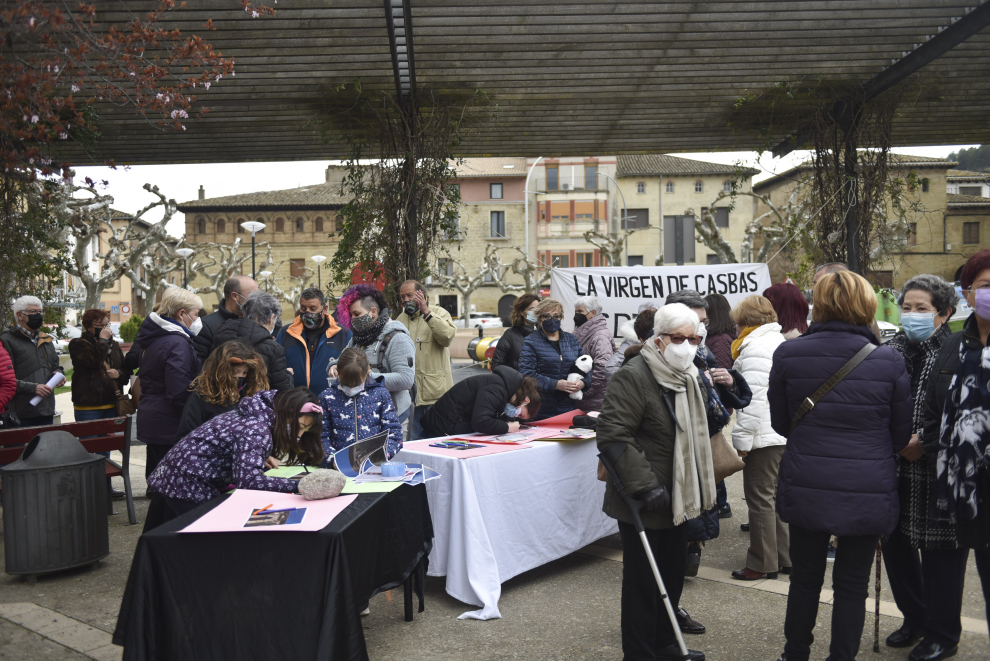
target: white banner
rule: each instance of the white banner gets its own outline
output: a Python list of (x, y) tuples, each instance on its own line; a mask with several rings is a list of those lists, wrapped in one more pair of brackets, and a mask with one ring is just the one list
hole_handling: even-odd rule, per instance
[(569, 332), (573, 330), (574, 305), (577, 299), (586, 295), (595, 295), (603, 307), (603, 314), (609, 319), (614, 338), (618, 336), (618, 329), (625, 321), (636, 318), (639, 305), (650, 300), (655, 300), (662, 306), (668, 293), (685, 289), (695, 289), (705, 296), (714, 292), (724, 295), (733, 307), (747, 296), (761, 293), (772, 285), (767, 264), (724, 264), (719, 265), (666, 266), (658, 267), (609, 267), (553, 269), (551, 276), (551, 296), (561, 302), (564, 308), (563, 329)]

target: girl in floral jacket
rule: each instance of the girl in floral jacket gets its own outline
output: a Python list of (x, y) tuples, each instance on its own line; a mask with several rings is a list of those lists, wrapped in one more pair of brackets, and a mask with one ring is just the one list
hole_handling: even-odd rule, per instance
[(388, 431), (387, 456), (391, 459), (402, 447), (402, 431), (391, 395), (383, 384), (384, 377), (370, 378), (370, 368), (365, 351), (349, 347), (341, 353), (337, 363), (337, 377), (319, 397), (323, 412), (323, 425), (322, 444), (328, 466), (333, 453), (353, 443), (384, 431)]

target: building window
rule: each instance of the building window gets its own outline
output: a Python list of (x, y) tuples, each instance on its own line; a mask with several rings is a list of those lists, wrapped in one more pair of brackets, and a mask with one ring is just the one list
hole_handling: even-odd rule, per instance
[(663, 216), (664, 261), (669, 264), (675, 263), (677, 264), (694, 263), (696, 259), (695, 254), (696, 243), (695, 238), (695, 220), (693, 216), (676, 216)]
[(558, 190), (559, 182), (559, 169), (557, 165), (546, 165), (546, 190), (551, 191)]
[(697, 180), (694, 185), (694, 189), (696, 193), (702, 193), (703, 191), (703, 183), (701, 180)]
[(723, 192), (728, 193), (732, 192), (732, 188), (731, 181), (729, 180), (724, 180), (722, 188)]
[(626, 218), (623, 229), (641, 229), (649, 227), (649, 209), (626, 209)]
[(666, 183), (665, 189), (666, 193), (674, 193), (674, 184), (671, 180)]
[(584, 169), (585, 175), (585, 189), (590, 190), (597, 190), (597, 164), (586, 164)]
[(627, 260), (627, 266), (643, 266), (644, 262), (644, 257), (640, 255), (641, 256), (636, 256), (630, 255)]
[(304, 226), (304, 220), (301, 218), (296, 218), (294, 225), (294, 231), (297, 233), (301, 233), (305, 231)]
[(240, 233), (244, 233), (244, 229), (242, 225), (245, 221), (245, 219), (243, 218), (239, 218), (236, 220), (237, 228), (238, 228), (237, 232)]
[(206, 234), (206, 221), (202, 216), (197, 219), (197, 234)]
[(506, 229), (505, 226), (505, 211), (492, 211), (490, 215), (490, 238), (504, 238)]
[(917, 223), (909, 223), (909, 229), (907, 239), (907, 246), (917, 246)]
[(503, 184), (499, 183), (491, 183), (490, 186), (490, 199), (503, 199)]
[[(721, 228), (729, 228), (729, 209), (726, 207), (718, 207), (714, 209), (714, 216), (716, 227)], [(707, 208), (702, 208), (702, 214), (707, 213)]]
[(979, 222), (968, 222), (963, 224), (963, 244), (979, 244), (980, 240), (979, 236), (980, 224)]
[(562, 253), (558, 254), (552, 254), (551, 266), (555, 268), (569, 268), (569, 253)]
[(438, 262), (438, 270), (441, 275), (449, 276), (453, 276), (453, 268), (454, 264), (452, 260), (448, 259), (440, 259)]
[(317, 217), (314, 222), (314, 232), (323, 233), (324, 231), (324, 219)]
[(637, 185), (637, 193), (640, 194), (645, 194), (646, 190), (646, 186), (644, 182), (638, 182)]
[(306, 262), (305, 258), (298, 258), (296, 259), (290, 259), (290, 277), (301, 278), (305, 275)]
[(575, 255), (575, 266), (585, 268), (593, 266), (593, 252), (577, 252)]
[(982, 186), (959, 186), (959, 194), (963, 195), (976, 196), (981, 196), (982, 192)]
[(922, 180), (922, 192), (926, 192), (925, 193), (929, 192), (930, 186), (929, 181), (927, 178)]
[(221, 218), (216, 221), (216, 231), (219, 235), (225, 233), (225, 226), (226, 220)]
[(285, 219), (280, 217), (275, 219), (275, 231), (278, 233), (284, 233), (285, 229)]

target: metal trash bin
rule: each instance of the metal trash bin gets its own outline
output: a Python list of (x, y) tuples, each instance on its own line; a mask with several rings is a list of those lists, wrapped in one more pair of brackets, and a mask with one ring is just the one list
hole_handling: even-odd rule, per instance
[(90, 564), (97, 566), (100, 559), (109, 555), (109, 537), (107, 513), (107, 494), (104, 457), (88, 452), (74, 435), (65, 431), (48, 431), (38, 435), (27, 445), (18, 460), (1, 468), (3, 495), (4, 546), (7, 574), (26, 575), (28, 582), (35, 582), (37, 575)]

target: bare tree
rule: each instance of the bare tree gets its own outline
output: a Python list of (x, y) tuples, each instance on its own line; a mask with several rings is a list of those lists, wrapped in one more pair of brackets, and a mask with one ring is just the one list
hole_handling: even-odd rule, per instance
[(317, 272), (308, 266), (302, 266), (302, 276), (288, 276), (289, 287), (284, 289), (278, 285), (278, 280), (286, 278), (279, 278), (277, 274), (280, 268), (290, 260), (283, 260), (270, 269), (271, 275), (267, 276), (264, 280), (259, 282), (259, 287), (263, 286), (268, 293), (291, 306), (295, 307), (300, 299), (301, 292), (308, 287)]
[[(486, 251), (485, 262), (489, 265), (489, 269), (495, 282), (503, 293), (518, 291), (536, 294), (540, 288), (550, 281), (551, 268), (544, 264), (540, 265), (535, 261), (528, 258), (524, 250), (516, 246), (512, 247), (521, 255), (507, 265), (503, 263), (497, 249), (490, 243)], [(506, 281), (509, 273), (522, 277), (523, 283), (511, 284)]]
[(602, 256), (606, 257), (610, 266), (620, 266), (623, 262), (623, 252), (629, 236), (638, 231), (655, 228), (657, 226), (649, 225), (645, 227), (630, 229), (624, 229), (612, 234), (607, 234), (598, 230), (586, 231), (583, 235), (586, 241), (598, 248)]
[[(456, 268), (453, 275), (441, 274), (437, 277), (441, 288), (457, 290), (461, 294), (463, 303), (462, 314), (466, 328), (470, 327), (470, 298), (473, 292), (486, 283), (485, 277), (492, 274), (490, 265), (487, 260), (483, 260), (477, 271), (470, 272), (459, 260), (451, 260)], [(460, 273), (455, 272), (459, 269)]]
[[(202, 274), (206, 279), (206, 284), (192, 289), (196, 294), (213, 293), (219, 300), (223, 300), (223, 290), (225, 282), (233, 275), (241, 273), (243, 264), (251, 259), (251, 250), (242, 250), (239, 236), (231, 245), (208, 242), (189, 245), (197, 252), (190, 257), (189, 274)], [(258, 270), (264, 270), (273, 263), (272, 249), (268, 242), (263, 242), (256, 245), (256, 253), (264, 253), (258, 256)]]

